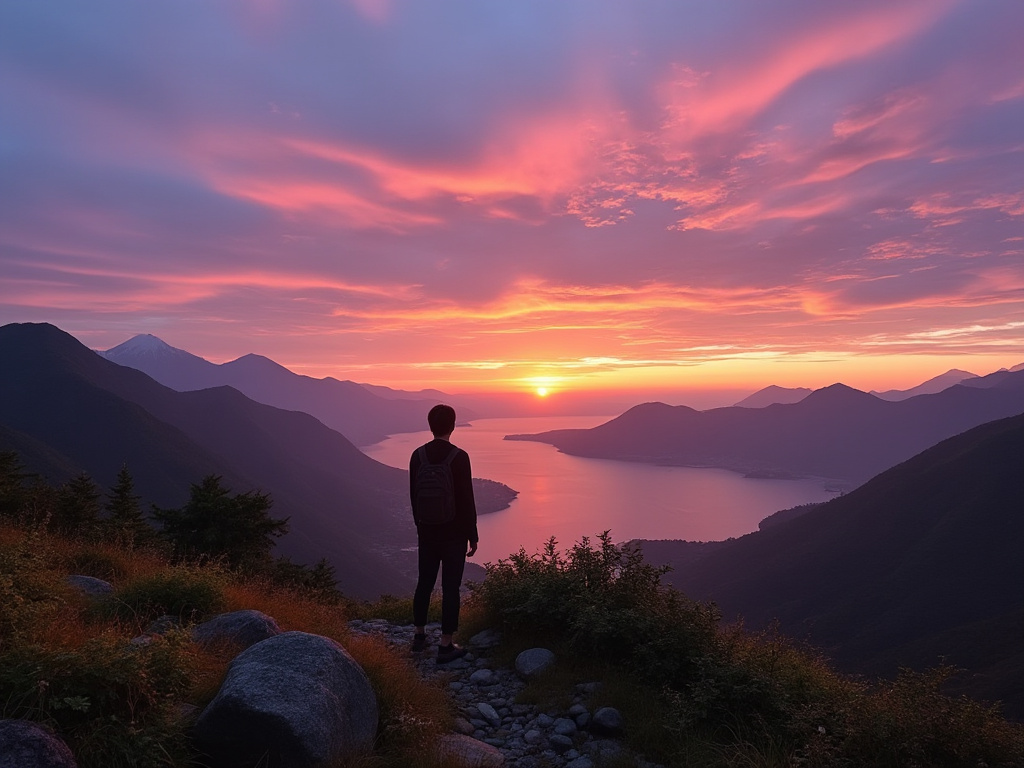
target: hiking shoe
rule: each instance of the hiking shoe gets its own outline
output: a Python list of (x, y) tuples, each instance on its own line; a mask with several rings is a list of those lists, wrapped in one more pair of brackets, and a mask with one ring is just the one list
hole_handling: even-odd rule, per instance
[(460, 658), (466, 655), (468, 650), (454, 643), (447, 646), (438, 646), (437, 663), (442, 664), (450, 662)]
[(427, 638), (425, 633), (415, 633), (411, 646), (411, 653), (418, 653), (426, 650), (427, 644)]

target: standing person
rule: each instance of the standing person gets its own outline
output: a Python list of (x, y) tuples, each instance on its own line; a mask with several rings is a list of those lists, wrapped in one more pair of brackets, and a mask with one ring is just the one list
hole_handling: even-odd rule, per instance
[(425, 627), (431, 594), (440, 568), (442, 589), (441, 643), (437, 653), (437, 663), (442, 664), (464, 656), (467, 651), (453, 642), (452, 638), (458, 627), (461, 585), (466, 558), (476, 554), (478, 542), (477, 519), (469, 454), (449, 442), (456, 423), (456, 413), (450, 405), (439, 404), (430, 409), (427, 420), (434, 439), (414, 451), (410, 460), (410, 492), (418, 539), (418, 580), (413, 601), (413, 614), (415, 629), (412, 652), (426, 649)]

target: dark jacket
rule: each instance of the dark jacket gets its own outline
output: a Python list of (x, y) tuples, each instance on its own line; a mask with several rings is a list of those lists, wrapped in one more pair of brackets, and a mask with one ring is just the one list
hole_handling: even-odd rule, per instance
[[(437, 542), (456, 541), (467, 541), (474, 544), (478, 543), (477, 515), (472, 483), (472, 474), (469, 455), (460, 448), (451, 465), (453, 480), (456, 512), (454, 521), (442, 524), (417, 526), (417, 531), (420, 539)], [(458, 448), (447, 440), (435, 439), (425, 445), (428, 460), (433, 463), (440, 463), (447, 457), (452, 448)], [(415, 500), (416, 494), (415, 481), (420, 462), (418, 450), (413, 452), (410, 461), (410, 495), (413, 506), (414, 519), (416, 519)]]

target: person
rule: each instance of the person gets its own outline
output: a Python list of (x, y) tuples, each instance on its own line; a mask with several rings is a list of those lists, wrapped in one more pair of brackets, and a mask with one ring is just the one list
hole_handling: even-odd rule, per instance
[[(443, 664), (466, 655), (466, 650), (452, 641), (457, 630), (460, 608), (460, 590), (466, 559), (476, 553), (478, 544), (477, 517), (469, 455), (449, 441), (457, 423), (455, 410), (450, 405), (438, 404), (429, 411), (427, 421), (434, 439), (412, 453), (410, 461), (410, 491), (418, 541), (418, 579), (413, 600), (413, 615), (415, 630), (412, 651), (419, 652), (426, 649), (425, 627), (430, 599), (440, 568), (442, 589), (441, 640), (437, 652), (437, 663)], [(423, 451), (430, 464), (440, 464), (450, 459), (454, 512), (453, 520), (440, 523), (428, 523), (417, 514), (417, 475), (422, 463)]]

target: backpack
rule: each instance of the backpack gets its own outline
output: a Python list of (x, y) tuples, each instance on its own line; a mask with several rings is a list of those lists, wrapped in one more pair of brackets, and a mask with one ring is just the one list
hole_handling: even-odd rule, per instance
[(451, 522), (455, 519), (455, 503), (454, 484), (451, 465), (460, 450), (454, 446), (442, 463), (432, 463), (428, 460), (425, 448), (421, 446), (417, 451), (420, 461), (415, 480), (415, 500), (414, 511), (417, 525), (438, 525)]

